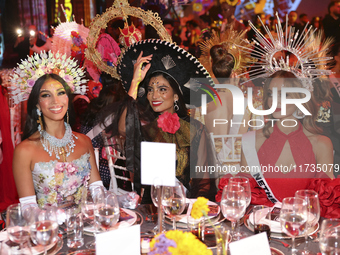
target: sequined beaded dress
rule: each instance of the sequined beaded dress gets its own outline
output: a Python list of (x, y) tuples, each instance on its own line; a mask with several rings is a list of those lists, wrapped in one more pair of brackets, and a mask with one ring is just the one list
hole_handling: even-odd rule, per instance
[(34, 169), (32, 173), (34, 186), (37, 197), (37, 202), (40, 207), (47, 205), (62, 206), (65, 202), (69, 202), (78, 204), (80, 200), (82, 192), (82, 187), (87, 186), (90, 175), (91, 166), (89, 160), (91, 154), (85, 153), (80, 158), (69, 162), (59, 162), (56, 160), (52, 160), (48, 162), (39, 162), (35, 164)]

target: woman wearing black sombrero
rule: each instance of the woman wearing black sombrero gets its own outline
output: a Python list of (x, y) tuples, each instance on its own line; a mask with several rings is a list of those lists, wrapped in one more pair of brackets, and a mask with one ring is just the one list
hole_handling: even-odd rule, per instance
[(130, 46), (123, 55), (117, 69), (128, 95), (115, 109), (114, 122), (105, 130), (113, 135), (124, 135), (126, 139), (125, 151), (127, 160), (127, 169), (134, 173), (135, 191), (140, 192), (140, 141), (146, 141), (176, 143), (176, 176), (187, 189), (187, 197), (203, 196), (213, 201), (216, 190), (214, 179), (206, 173), (200, 176), (194, 175), (196, 166), (216, 166), (215, 154), (208, 134), (204, 125), (188, 116), (187, 104), (193, 107), (201, 106), (201, 93), (213, 93), (213, 83), (208, 73), (195, 57), (176, 45), (160, 40), (149, 40), (139, 42)]

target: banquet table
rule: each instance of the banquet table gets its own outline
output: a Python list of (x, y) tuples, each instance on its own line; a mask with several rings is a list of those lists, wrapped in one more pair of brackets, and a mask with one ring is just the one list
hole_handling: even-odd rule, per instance
[[(141, 224), (141, 234), (149, 233), (153, 229), (157, 222), (152, 222), (146, 219), (151, 215), (147, 215), (147, 207), (150, 205), (140, 205), (134, 210), (140, 218), (141, 215), (142, 219), (137, 220), (136, 224)], [(283, 241), (284, 243), (291, 244), (291, 240), (286, 239), (282, 240), (277, 239), (273, 240), (273, 237), (271, 242), (270, 240), (270, 246), (279, 250), (284, 254), (291, 254), (291, 249), (286, 248), (283, 244), (278, 241)], [(61, 249), (56, 253), (60, 255), (68, 254), (72, 253), (76, 251), (75, 249), (68, 248), (66, 244), (67, 240), (65, 236), (63, 240), (63, 245)], [(320, 252), (318, 243), (310, 239), (309, 244), (309, 250), (313, 251), (316, 254)], [(304, 238), (296, 238), (296, 244), (303, 243), (297, 247), (299, 249), (303, 249), (305, 245), (303, 244), (305, 240)], [(240, 228), (240, 230), (248, 234), (249, 236), (254, 234), (244, 224)], [(94, 239), (95, 237), (84, 234), (84, 244)], [(231, 229), (231, 225), (229, 221), (225, 220), (221, 223), (229, 229)], [(83, 246), (77, 249), (78, 251), (87, 249)], [(166, 224), (166, 229), (172, 229), (172, 226)], [(216, 249), (212, 247), (213, 254), (216, 254)], [(186, 231), (185, 229), (178, 228), (178, 229)]]

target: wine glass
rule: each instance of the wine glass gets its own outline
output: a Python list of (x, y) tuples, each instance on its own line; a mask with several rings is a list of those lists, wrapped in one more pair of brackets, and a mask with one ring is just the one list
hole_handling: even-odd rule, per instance
[[(98, 229), (93, 219), (94, 219), (94, 213), (95, 205), (97, 200), (102, 200), (104, 196), (105, 192), (105, 188), (101, 185), (90, 185), (90, 187), (83, 192), (83, 195), (81, 203), (81, 208), (82, 212), (85, 217), (86, 218), (90, 220), (90, 225), (94, 225), (95, 230), (94, 231), (94, 235), (95, 235)], [(93, 240), (86, 243), (85, 246), (88, 249), (95, 249), (95, 240)]]
[(320, 205), (318, 195), (315, 191), (311, 190), (297, 190), (294, 196), (305, 200), (307, 204), (307, 221), (305, 237), (305, 242), (306, 244), (303, 253), (304, 255), (313, 254), (312, 252), (308, 250), (308, 236), (309, 230), (315, 226), (318, 222), (320, 217)]
[(46, 247), (51, 244), (55, 242), (58, 234), (58, 228), (59, 226), (57, 222), (56, 208), (47, 206), (43, 209), (36, 208), (32, 214), (30, 229), (31, 240), (32, 240), (34, 244), (38, 245), (42, 245), (44, 248), (44, 255), (46, 255), (47, 251)]
[(281, 228), (284, 233), (288, 235), (292, 238), (292, 254), (296, 254), (295, 241), (295, 237), (301, 235), (305, 232), (306, 228), (307, 220), (307, 202), (303, 199), (295, 197), (288, 197), (283, 199), (280, 214), (280, 220)]
[(105, 192), (104, 196), (97, 197), (94, 212), (95, 217), (95, 221), (100, 230), (107, 231), (111, 229), (114, 225), (116, 225), (119, 219), (120, 212), (119, 205), (117, 197), (117, 195), (110, 191), (105, 191)]
[[(162, 187), (158, 182), (154, 182), (154, 185), (151, 186), (151, 198), (153, 203), (155, 207), (158, 207), (158, 196), (160, 192), (160, 195), (162, 191)], [(158, 210), (158, 217), (160, 217), (158, 221), (159, 224), (158, 224), (154, 227), (153, 231), (155, 234), (158, 233), (162, 232), (165, 230), (164, 221), (164, 214), (161, 207)], [(160, 231), (160, 227), (157, 225), (160, 225), (162, 226), (162, 231)]]
[(86, 218), (91, 220), (91, 223), (93, 223), (94, 210), (96, 198), (98, 196), (104, 196), (104, 192), (105, 192), (104, 188), (105, 187), (97, 185), (99, 186), (91, 186), (83, 192), (83, 195), (81, 203), (81, 210), (83, 214), (85, 217)]
[(321, 225), (320, 235), (319, 242), (319, 248), (323, 255), (330, 254), (335, 255), (339, 255), (340, 253), (340, 219), (336, 219), (334, 218), (332, 219), (324, 219)]
[(176, 230), (176, 215), (179, 215), (184, 211), (186, 203), (186, 198), (183, 186), (180, 182), (176, 180), (175, 186), (163, 186), (162, 188), (162, 192), (161, 199), (162, 205), (166, 214), (170, 216), (172, 219), (173, 225), (173, 229)]
[[(251, 201), (251, 188), (249, 183), (249, 179), (245, 177), (239, 176), (234, 176), (229, 179), (229, 183), (232, 184), (238, 185), (243, 187), (245, 192), (246, 204), (246, 208), (250, 205)], [(236, 230), (235, 236), (239, 238), (240, 239), (248, 236), (249, 235), (245, 232), (240, 232), (239, 228), (240, 224), (240, 221), (237, 221)]]
[(238, 236), (235, 232), (236, 222), (241, 218), (244, 216), (246, 208), (246, 198), (244, 188), (239, 185), (237, 185), (230, 183), (224, 187), (222, 194), (221, 205), (222, 214), (223, 214), (225, 218), (232, 222), (232, 237), (234, 240), (238, 240)]
[(8, 238), (13, 242), (19, 244), (19, 249), (22, 250), (23, 248), (23, 244), (28, 243), (29, 239), (30, 239), (29, 226), (29, 221), (27, 218), (28, 215), (24, 213), (19, 203), (11, 205), (7, 208), (6, 224)]

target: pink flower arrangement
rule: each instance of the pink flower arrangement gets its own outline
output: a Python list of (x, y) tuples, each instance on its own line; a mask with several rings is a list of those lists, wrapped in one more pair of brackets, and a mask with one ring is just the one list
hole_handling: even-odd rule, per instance
[(176, 132), (180, 127), (179, 117), (178, 117), (177, 113), (174, 113), (172, 114), (166, 111), (158, 117), (157, 124), (158, 122), (158, 127), (162, 129), (163, 131), (168, 133), (175, 134)]

